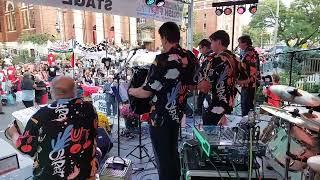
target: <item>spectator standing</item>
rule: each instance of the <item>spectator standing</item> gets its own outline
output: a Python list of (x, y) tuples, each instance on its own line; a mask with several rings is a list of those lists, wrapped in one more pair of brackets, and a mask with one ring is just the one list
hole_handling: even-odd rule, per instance
[(48, 103), (48, 95), (46, 85), (44, 81), (42, 80), (40, 75), (39, 74), (35, 76), (35, 87), (34, 85), (35, 93), (35, 102), (39, 105), (43, 105)]
[(22, 93), (22, 101), (26, 108), (28, 108), (34, 106), (35, 91), (34, 90), (34, 82), (30, 73), (27, 72), (23, 74), (23, 77), (21, 85)]
[(280, 107), (281, 105), (281, 101), (280, 97), (270, 91), (270, 87), (273, 85), (278, 85), (280, 80), (280, 79), (279, 75), (275, 74), (273, 74), (272, 77), (272, 83), (271, 85), (266, 87), (267, 88), (264, 88), (263, 92), (267, 98), (267, 104), (274, 107)]
[(58, 72), (60, 69), (59, 67), (55, 65), (55, 62), (52, 62), (50, 66), (48, 68), (48, 81), (51, 82), (52, 80), (53, 79), (57, 76)]
[(117, 104), (115, 96), (111, 88), (114, 84), (114, 81), (113, 76), (109, 75), (105, 84), (103, 88), (103, 92), (105, 93), (106, 97), (107, 114), (107, 115), (111, 115), (111, 108), (112, 110), (112, 114), (113, 116), (117, 115), (117, 110), (118, 112), (117, 105)]

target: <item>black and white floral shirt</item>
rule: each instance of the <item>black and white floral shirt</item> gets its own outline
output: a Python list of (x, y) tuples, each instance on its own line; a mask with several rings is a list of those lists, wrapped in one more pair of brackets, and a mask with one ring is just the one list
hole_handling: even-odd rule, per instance
[(73, 179), (82, 180), (94, 177), (97, 171), (98, 167), (96, 156), (96, 141), (97, 115), (94, 108), (91, 104), (80, 99), (74, 99), (70, 100), (60, 100), (38, 110), (27, 123), (24, 134), (20, 136), (16, 143), (16, 145), (21, 152), (35, 157), (33, 174), (35, 179), (41, 179), (52, 180), (61, 179)]
[(179, 123), (182, 118), (186, 103), (186, 96), (188, 92), (188, 85), (195, 85), (194, 78), (197, 69), (198, 63), (196, 59), (193, 54), (189, 51), (187, 51), (178, 46), (179, 47), (173, 48), (168, 52), (158, 55), (153, 63), (150, 68), (146, 83), (143, 87), (144, 90), (153, 92), (152, 107), (150, 115), (152, 123), (152, 125), (158, 127), (163, 125), (167, 121), (174, 121)]
[[(227, 50), (219, 54), (211, 54), (206, 63), (200, 70), (200, 74), (202, 74), (202, 79), (199, 79), (200, 81), (204, 79), (210, 82), (212, 87), (211, 91), (209, 93), (206, 97), (204, 103), (204, 108), (211, 112), (213, 116), (216, 114), (217, 118), (221, 118), (222, 115), (231, 113), (233, 109), (234, 105), (234, 100), (236, 92), (236, 87), (235, 89), (237, 72), (236, 68), (237, 66), (235, 57), (236, 56)], [(220, 119), (216, 119), (217, 121)]]

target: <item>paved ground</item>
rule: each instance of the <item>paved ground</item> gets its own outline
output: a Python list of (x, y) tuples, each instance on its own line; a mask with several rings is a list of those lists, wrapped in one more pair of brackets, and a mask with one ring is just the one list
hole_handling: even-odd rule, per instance
[(19, 110), (24, 108), (24, 105), (21, 103), (18, 104), (10, 106), (3, 106), (3, 112), (5, 112), (5, 114), (4, 115), (0, 115), (0, 138), (4, 138), (4, 134), (3, 133), (4, 131), (13, 119), (12, 112)]

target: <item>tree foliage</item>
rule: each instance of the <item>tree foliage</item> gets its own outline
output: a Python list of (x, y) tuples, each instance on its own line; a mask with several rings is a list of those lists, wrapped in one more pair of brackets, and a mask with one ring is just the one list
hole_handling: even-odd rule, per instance
[(203, 33), (194, 33), (193, 36), (193, 47), (198, 47), (198, 45), (203, 38), (203, 36), (204, 38)]
[(41, 45), (43, 45), (47, 43), (49, 39), (50, 40), (52, 41), (56, 39), (54, 37), (50, 35), (45, 33), (45, 34), (28, 33), (24, 33), (19, 37), (19, 41), (22, 42), (30, 42), (34, 44)]
[(29, 52), (28, 50), (21, 50), (18, 55), (13, 57), (13, 59), (12, 63), (14, 64), (18, 64), (33, 63), (35, 62), (35, 58), (34, 57), (30, 57)]
[[(291, 3), (290, 7), (286, 7), (283, 3), (280, 3), (279, 22), (278, 37), (278, 41), (282, 41), (286, 43), (290, 47), (299, 48), (309, 40), (312, 41), (316, 41), (320, 35), (319, 31), (320, 21), (320, 0), (295, 0)], [(260, 35), (259, 32), (264, 31), (275, 26), (276, 18), (276, 0), (265, 0), (260, 2), (257, 13), (253, 15), (252, 20), (246, 28), (248, 32), (251, 32), (251, 35)]]

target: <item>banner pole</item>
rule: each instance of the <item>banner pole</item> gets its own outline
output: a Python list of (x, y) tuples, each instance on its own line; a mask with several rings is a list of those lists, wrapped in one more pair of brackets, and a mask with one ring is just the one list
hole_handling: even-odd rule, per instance
[(187, 31), (188, 36), (187, 41), (188, 39), (188, 50), (192, 51), (193, 49), (193, 25), (194, 27), (193, 19), (192, 14), (193, 16), (193, 0), (191, 0), (189, 5), (188, 6), (188, 33)]

